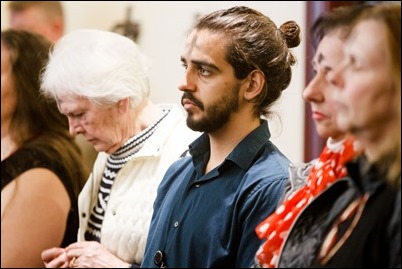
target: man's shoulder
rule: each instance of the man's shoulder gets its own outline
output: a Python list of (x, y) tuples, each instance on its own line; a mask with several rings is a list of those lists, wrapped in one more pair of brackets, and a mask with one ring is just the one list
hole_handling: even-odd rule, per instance
[(289, 178), (288, 168), (290, 161), (283, 155), (280, 154), (276, 156), (269, 156), (261, 155), (250, 167), (246, 173), (243, 178), (243, 188), (248, 189), (252, 188), (253, 192), (280, 188), (278, 189), (282, 189), (285, 183)]
[(257, 174), (262, 176), (260, 177), (270, 177), (268, 178), (277, 177), (284, 177), (288, 178), (288, 168), (291, 162), (287, 157), (283, 154), (271, 143), (267, 146), (251, 165), (247, 173)]

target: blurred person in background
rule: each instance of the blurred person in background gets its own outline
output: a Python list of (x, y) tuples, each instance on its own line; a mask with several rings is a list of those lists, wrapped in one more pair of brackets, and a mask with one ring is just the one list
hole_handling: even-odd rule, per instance
[(401, 109), (401, 2), (396, 3), (380, 3), (370, 9), (366, 9), (354, 26), (345, 46), (345, 59), (329, 78), (336, 87), (331, 98), (336, 112), (337, 125), (341, 130), (351, 132), (362, 144), (365, 150), (364, 155), (354, 162), (348, 163), (348, 171), (352, 178), (350, 188), (338, 200), (330, 214), (334, 219), (326, 220), (332, 223), (329, 232), (325, 233), (314, 267), (383, 267), (388, 268), (401, 267)]
[(63, 9), (61, 1), (10, 1), (8, 6), (10, 13), (9, 20), (10, 28), (31, 31), (42, 35), (52, 42), (56, 41), (64, 34), (64, 22)]
[[(335, 112), (331, 105), (330, 99), (334, 88), (328, 77), (344, 59), (343, 46), (346, 40), (350, 25), (367, 6), (344, 6), (323, 14), (316, 20), (311, 29), (311, 35), (316, 51), (312, 63), (312, 67), (315, 74), (303, 92), (303, 98), (310, 103), (317, 132), (320, 136), (327, 139), (327, 143), (319, 157), (308, 163), (298, 165), (294, 164), (290, 166), (290, 181), (287, 187), (284, 200), (278, 207), (277, 211), (271, 215), (256, 227), (256, 234), (265, 241), (258, 251), (256, 257), (256, 267), (278, 267), (278, 263), (282, 262), (281, 267), (289, 267), (308, 266), (310, 255), (299, 255), (298, 259), (287, 259), (288, 253), (281, 254), (281, 249), (285, 242), (286, 236), (292, 229), (293, 234), (302, 233), (303, 229), (302, 225), (293, 231), (292, 224), (297, 221), (306, 225), (315, 225), (314, 223), (306, 220), (313, 218), (315, 214), (320, 215), (322, 210), (327, 206), (331, 206), (331, 201), (324, 203), (317, 210), (308, 210), (309, 204), (333, 184), (342, 185), (346, 182), (336, 182), (347, 175), (346, 163), (361, 154), (362, 150), (359, 142), (354, 137), (339, 129), (336, 124)], [(307, 251), (308, 247), (306, 245), (300, 252)]]

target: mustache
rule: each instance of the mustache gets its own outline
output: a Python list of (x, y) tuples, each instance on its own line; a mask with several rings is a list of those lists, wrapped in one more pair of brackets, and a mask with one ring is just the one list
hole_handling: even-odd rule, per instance
[(197, 106), (201, 108), (202, 109), (204, 108), (203, 103), (202, 105), (201, 101), (197, 100), (190, 92), (184, 92), (181, 99), (181, 103), (183, 106), (183, 99), (187, 99), (189, 100)]

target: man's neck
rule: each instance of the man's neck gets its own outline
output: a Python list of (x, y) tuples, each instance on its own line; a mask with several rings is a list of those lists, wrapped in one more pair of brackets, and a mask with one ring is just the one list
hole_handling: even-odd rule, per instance
[(222, 163), (225, 159), (243, 139), (260, 125), (260, 119), (256, 117), (252, 118), (237, 117), (232, 119), (224, 125), (219, 129), (213, 132), (208, 134), (210, 139), (210, 158), (206, 167), (205, 173), (210, 171)]

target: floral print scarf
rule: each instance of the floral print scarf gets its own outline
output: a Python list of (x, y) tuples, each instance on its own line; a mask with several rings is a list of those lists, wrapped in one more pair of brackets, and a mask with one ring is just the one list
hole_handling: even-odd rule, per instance
[(296, 218), (305, 207), (318, 195), (322, 192), (335, 181), (345, 176), (347, 172), (345, 166), (346, 162), (351, 160), (361, 152), (361, 148), (358, 142), (354, 139), (350, 137), (339, 142), (331, 144), (331, 139), (328, 139), (326, 147), (323, 150), (308, 176), (306, 185), (305, 185), (287, 197), (277, 209), (277, 210), (264, 220), (256, 227), (255, 231), (260, 239), (266, 239), (257, 252), (256, 256), (256, 260), (262, 267), (271, 268), (277, 268), (280, 251), (291, 226)]

